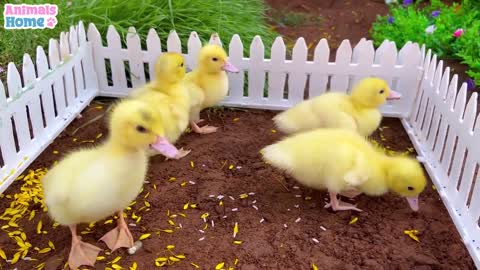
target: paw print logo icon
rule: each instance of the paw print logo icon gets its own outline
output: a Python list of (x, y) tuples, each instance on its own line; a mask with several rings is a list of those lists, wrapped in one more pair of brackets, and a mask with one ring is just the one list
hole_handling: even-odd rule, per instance
[(53, 29), (57, 23), (57, 21), (55, 17), (49, 17), (47, 20), (46, 26), (48, 27), (46, 28)]

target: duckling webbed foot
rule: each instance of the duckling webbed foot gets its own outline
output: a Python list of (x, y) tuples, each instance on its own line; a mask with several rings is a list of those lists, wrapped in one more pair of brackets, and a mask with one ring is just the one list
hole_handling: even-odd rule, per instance
[(361, 212), (363, 211), (355, 206), (357, 205), (348, 204), (350, 203), (341, 202), (341, 201), (337, 199), (337, 193), (333, 192), (329, 192), (330, 198), (330, 202), (325, 205), (324, 208), (330, 208), (330, 207), (335, 211), (353, 210)]
[(70, 269), (74, 270), (78, 268), (83, 265), (87, 266), (91, 266), (93, 267), (96, 261), (98, 254), (101, 250), (101, 249), (95, 246), (81, 241), (81, 239), (76, 233), (76, 225), (69, 225), (72, 235), (72, 240), (71, 249), (69, 255), (68, 262)]
[(218, 127), (217, 127), (206, 125), (202, 127), (200, 127), (196, 124), (203, 121), (203, 119), (198, 120), (200, 121), (195, 122), (193, 121), (190, 123), (193, 131), (200, 134), (206, 134), (213, 133), (217, 131)]
[(355, 190), (348, 190), (350, 191), (345, 191), (340, 193), (340, 195), (346, 197), (350, 199), (353, 199), (358, 196), (362, 194), (362, 192)]
[[(172, 159), (178, 160), (188, 155), (191, 151), (192, 150), (185, 150), (182, 148), (178, 150), (178, 154)], [(169, 160), (171, 158), (166, 157), (165, 160)]]
[(125, 221), (123, 216), (123, 212), (118, 212), (119, 218), (117, 227), (109, 232), (103, 236), (100, 240), (105, 242), (112, 252), (119, 248), (124, 247), (129, 248), (134, 245), (134, 241), (132, 236)]

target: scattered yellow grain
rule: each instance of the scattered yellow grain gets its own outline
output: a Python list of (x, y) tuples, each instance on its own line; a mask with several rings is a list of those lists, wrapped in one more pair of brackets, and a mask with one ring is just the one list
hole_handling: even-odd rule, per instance
[(155, 261), (158, 262), (166, 262), (169, 260), (165, 257), (158, 257), (160, 258), (156, 258)]
[(307, 197), (306, 195), (305, 200), (307, 200), (307, 201), (312, 199), (312, 197), (308, 196)]
[(196, 268), (199, 269), (200, 267), (200, 266), (192, 262), (190, 264)]
[(233, 241), (234, 244), (239, 245), (243, 243), (243, 241), (240, 241), (236, 240), (238, 241)]
[(193, 169), (195, 166), (195, 165), (193, 161), (190, 161), (190, 165)]
[(223, 201), (220, 201), (219, 204), (219, 206), (223, 206), (224, 205)]
[(434, 190), (438, 190), (437, 189), (435, 185), (432, 185), (432, 189)]
[(239, 261), (237, 257), (234, 262), (234, 265), (237, 265)]
[(96, 139), (98, 139), (102, 137), (103, 135), (104, 134), (100, 133), (98, 135), (97, 133)]
[(187, 184), (187, 182), (185, 181), (180, 184), (181, 187), (185, 187)]
[(41, 263), (38, 265), (34, 267), (38, 270), (42, 270), (45, 266), (45, 262)]
[(417, 237), (418, 231), (419, 230), (405, 230), (404, 233), (414, 240), (418, 242), (420, 242), (418, 236)]
[(144, 234), (140, 236), (139, 240), (143, 240), (148, 238), (152, 235), (149, 233), (145, 234)]
[(151, 192), (147, 192), (145, 196), (144, 195), (144, 199), (147, 199), (149, 197), (150, 193)]
[(231, 171), (234, 167), (234, 165), (230, 165), (229, 168)]
[(116, 270), (120, 270), (123, 269), (120, 265), (116, 264), (112, 264), (112, 268)]
[(161, 231), (168, 233), (173, 233), (173, 230), (169, 229), (166, 229)]
[(153, 184), (154, 189), (157, 190), (157, 188), (156, 184)]
[(172, 220), (168, 220), (168, 222), (170, 225), (175, 226), (175, 224)]
[(355, 217), (351, 219), (349, 223), (349, 225), (351, 225), (357, 222), (359, 218), (357, 217)]
[(11, 264), (14, 264), (18, 262), (20, 258), (22, 252), (21, 251), (16, 253), (15, 253), (12, 259)]
[(29, 219), (28, 220), (30, 221), (34, 218), (36, 213), (35, 210), (32, 210), (30, 213)]
[(106, 258), (103, 256), (97, 256), (96, 260), (99, 261), (103, 260)]
[(148, 201), (144, 201), (145, 206), (147, 207), (151, 207), (150, 203)]
[(7, 260), (7, 258), (5, 253), (0, 247), (0, 258), (4, 259), (2, 260)]
[(53, 154), (59, 154), (59, 153), (56, 149), (55, 151), (54, 149)]
[(170, 182), (172, 182), (176, 180), (176, 178), (175, 177), (171, 177), (167, 180)]
[(312, 264), (312, 269), (314, 270), (318, 270), (318, 268), (313, 262)]
[(114, 264), (121, 260), (121, 256), (117, 256), (115, 259), (108, 263), (110, 264)]
[(236, 221), (234, 227), (233, 232), (233, 236), (235, 239), (236, 236), (239, 231), (238, 223)]
[(171, 250), (175, 248), (175, 246), (173, 245), (167, 245), (166, 249), (167, 248), (169, 250)]
[(173, 262), (177, 262), (181, 260), (173, 256), (171, 256), (170, 255), (169, 260)]
[(47, 253), (51, 251), (52, 249), (49, 247), (42, 249), (39, 251), (37, 251), (41, 254)]
[(271, 130), (272, 133), (276, 133), (277, 131), (274, 129)]
[(239, 196), (241, 200), (242, 199), (248, 198), (249, 195), (245, 193), (243, 194), (242, 194)]
[(195, 209), (197, 206), (197, 204), (190, 204), (190, 207)]
[(186, 257), (186, 256), (181, 254), (179, 255), (175, 255), (176, 257), (181, 259), (185, 259)]
[(184, 203), (183, 209), (186, 210), (187, 210), (189, 206), (189, 202), (188, 201), (185, 205)]
[(206, 219), (209, 215), (208, 211), (207, 213), (202, 214), (201, 217), (202, 219)]
[(136, 262), (133, 262), (132, 266), (129, 267), (129, 270), (137, 270), (137, 266), (138, 267)]
[(110, 219), (106, 221), (105, 220), (104, 224), (109, 224), (113, 223), (113, 219)]
[(223, 268), (225, 264), (226, 263), (222, 262), (218, 264), (214, 267), (216, 268), (214, 269), (219, 270)]
[(37, 234), (42, 234), (42, 229), (41, 231), (42, 227), (42, 221), (40, 220), (37, 225)]

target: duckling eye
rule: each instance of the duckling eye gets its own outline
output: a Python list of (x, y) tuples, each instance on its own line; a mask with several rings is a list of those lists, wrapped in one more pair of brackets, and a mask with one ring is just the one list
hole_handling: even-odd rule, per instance
[(141, 133), (147, 133), (148, 131), (146, 128), (140, 125), (138, 125), (137, 127), (136, 125), (136, 130)]
[(415, 190), (414, 189), (413, 187), (409, 186), (406, 188), (411, 191)]
[(216, 62), (217, 60), (218, 62), (218, 58), (215, 57), (211, 59)]
[(184, 65), (183, 61), (180, 65), (180, 67), (183, 67)]
[(383, 94), (385, 91), (383, 89), (378, 92), (381, 94)]

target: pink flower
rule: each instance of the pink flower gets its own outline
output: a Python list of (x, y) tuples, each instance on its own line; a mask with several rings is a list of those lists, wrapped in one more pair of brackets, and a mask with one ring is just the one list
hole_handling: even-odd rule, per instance
[(464, 29), (460, 28), (456, 30), (453, 34), (453, 36), (457, 38), (461, 37), (464, 33)]

